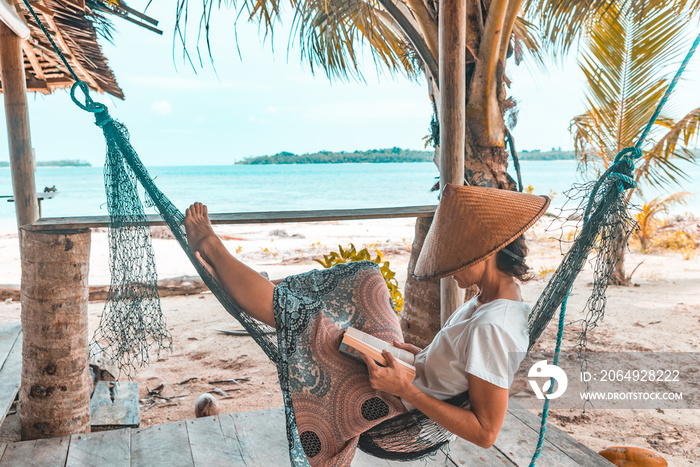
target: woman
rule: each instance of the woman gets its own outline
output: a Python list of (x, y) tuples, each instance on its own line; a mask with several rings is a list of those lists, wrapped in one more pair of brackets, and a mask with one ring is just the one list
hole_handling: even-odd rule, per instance
[[(195, 202), (186, 212), (185, 222), (190, 248), (248, 314), (277, 329), (283, 363), (278, 363), (286, 407), (298, 424), (288, 431), (292, 460), (294, 464), (347, 465), (352, 458), (359, 434), (380, 421), (414, 407), (451, 432), (484, 448), (492, 445), (500, 429), (507, 409), (508, 386), (528, 347), (526, 326), (529, 307), (523, 303), (517, 281), (528, 273), (523, 259), (527, 251), (520, 235), (546, 211), (548, 198), (486, 188), (446, 186), (413, 274), (417, 279), (432, 279), (452, 275), (460, 287), (479, 286), (480, 294), (457, 310), (425, 350), (403, 343), (384, 288), (377, 288), (377, 270), (367, 265), (346, 265), (336, 270), (290, 277), (277, 287), (228, 253), (211, 228), (205, 206)], [(341, 336), (344, 326), (353, 325), (416, 354), (416, 379), (412, 382), (389, 354), (387, 367), (380, 367), (365, 357), (366, 368), (359, 368), (336, 353)], [(454, 407), (443, 400), (469, 390), (470, 408)]]

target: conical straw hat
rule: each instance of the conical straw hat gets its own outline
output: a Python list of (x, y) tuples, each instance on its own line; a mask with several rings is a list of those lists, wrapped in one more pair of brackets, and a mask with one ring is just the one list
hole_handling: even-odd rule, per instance
[(481, 262), (510, 243), (530, 227), (545, 213), (550, 201), (548, 197), (490, 188), (470, 186), (457, 187), (450, 184), (444, 191), (412, 274), (415, 279), (422, 280), (440, 278), (450, 275)]

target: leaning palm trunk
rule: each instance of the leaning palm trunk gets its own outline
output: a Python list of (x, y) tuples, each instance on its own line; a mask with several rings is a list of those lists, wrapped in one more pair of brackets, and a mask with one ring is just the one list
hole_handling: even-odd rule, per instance
[(440, 280), (422, 281), (417, 281), (410, 274), (414, 267), (433, 218), (422, 217), (417, 219), (413, 244), (408, 267), (408, 277), (405, 285), (404, 300), (404, 306), (401, 313), (401, 328), (405, 341), (422, 348), (426, 347), (440, 328)]
[(610, 284), (617, 285), (629, 285), (631, 278), (626, 275), (625, 268), (625, 252), (627, 245), (627, 240), (626, 236), (618, 235), (617, 240), (618, 243), (617, 248), (616, 261), (614, 271), (609, 280)]

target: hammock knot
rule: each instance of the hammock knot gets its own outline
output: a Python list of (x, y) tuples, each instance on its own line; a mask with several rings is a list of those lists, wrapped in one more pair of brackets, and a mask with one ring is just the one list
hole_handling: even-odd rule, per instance
[[(93, 101), (89, 94), (89, 88), (87, 84), (83, 81), (76, 81), (72, 87), (70, 92), (71, 98), (76, 105), (87, 112), (96, 113), (106, 112), (107, 108), (104, 104), (97, 102)], [(85, 97), (85, 103), (80, 102), (76, 96), (76, 92), (78, 88), (82, 91)]]
[[(637, 182), (633, 179), (634, 165), (634, 160), (636, 160), (638, 153), (641, 158), (641, 151), (637, 148), (626, 148), (633, 150), (628, 151), (625, 155), (616, 157), (616, 161), (610, 168), (608, 172), (608, 177), (621, 183), (620, 192), (637, 186)], [(634, 154), (634, 156), (630, 156), (630, 154)], [(622, 154), (624, 151), (619, 154)]]
[(618, 153), (614, 160), (614, 165), (624, 160), (628, 160), (631, 162), (639, 159), (643, 157), (643, 153), (641, 149), (635, 146), (633, 147), (624, 148), (624, 149)]
[(95, 123), (98, 127), (102, 128), (108, 123), (112, 121), (112, 117), (109, 114), (106, 108), (103, 111), (95, 113)]

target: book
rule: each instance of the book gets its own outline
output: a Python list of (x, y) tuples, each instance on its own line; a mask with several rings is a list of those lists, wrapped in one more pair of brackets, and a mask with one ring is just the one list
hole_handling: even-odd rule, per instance
[(345, 355), (361, 360), (361, 358), (358, 353), (366, 355), (373, 359), (380, 365), (387, 366), (387, 362), (382, 353), (383, 349), (389, 351), (396, 359), (396, 360), (413, 379), (415, 376), (414, 355), (410, 352), (396, 347), (391, 344), (371, 335), (352, 327), (348, 327), (343, 337), (338, 351)]

